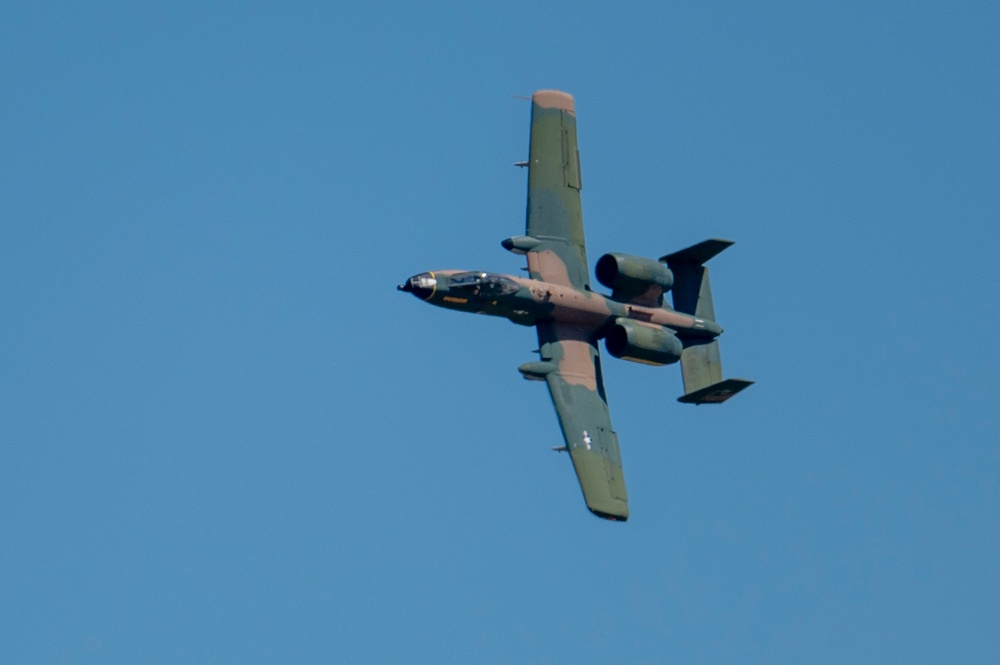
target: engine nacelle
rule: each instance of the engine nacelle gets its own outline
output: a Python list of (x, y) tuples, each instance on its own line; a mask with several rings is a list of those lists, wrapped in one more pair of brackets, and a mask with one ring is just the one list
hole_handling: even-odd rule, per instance
[(595, 267), (596, 279), (603, 285), (613, 290), (612, 298), (621, 302), (630, 302), (651, 306), (662, 306), (662, 295), (670, 289), (674, 282), (673, 273), (666, 265), (656, 260), (619, 253), (607, 253), (600, 258)]
[(664, 365), (679, 362), (683, 348), (681, 341), (670, 331), (660, 326), (639, 323), (629, 319), (618, 318), (606, 336), (605, 344), (609, 354), (617, 358), (653, 365)]

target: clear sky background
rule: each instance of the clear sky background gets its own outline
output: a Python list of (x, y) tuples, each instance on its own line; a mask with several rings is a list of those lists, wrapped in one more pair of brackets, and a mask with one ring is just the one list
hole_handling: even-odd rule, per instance
[[(996, 2), (406, 3), (7, 2), (0, 6), (0, 657), (2, 663), (1000, 663), (1000, 349), (1000, 231), (1000, 6)], [(758, 381), (722, 408), (682, 406), (680, 371), (605, 359), (606, 383), (622, 450), (633, 515), (627, 524), (606, 523), (587, 513), (568, 458), (549, 450), (562, 442), (546, 390), (516, 372), (537, 345), (532, 329), (433, 308), (394, 288), (410, 274), (443, 267), (517, 273), (524, 259), (502, 251), (499, 240), (524, 232), (526, 172), (511, 165), (527, 156), (530, 103), (519, 99), (541, 88), (562, 88), (577, 97), (589, 259), (614, 250), (656, 257), (713, 236), (738, 241), (711, 263), (725, 374)]]

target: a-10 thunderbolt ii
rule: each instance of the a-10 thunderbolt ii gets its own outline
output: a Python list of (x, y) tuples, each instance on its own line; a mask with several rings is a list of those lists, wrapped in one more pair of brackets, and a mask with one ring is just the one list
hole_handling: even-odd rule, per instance
[[(518, 367), (525, 379), (547, 382), (566, 444), (555, 449), (569, 452), (588, 509), (601, 518), (624, 521), (629, 514), (617, 435), (612, 428), (602, 375), (598, 341), (603, 337), (608, 352), (614, 357), (652, 365), (681, 364), (685, 394), (678, 401), (693, 404), (721, 403), (753, 383), (743, 379), (722, 379), (718, 337), (723, 332), (716, 320), (705, 262), (732, 244), (729, 240), (711, 239), (655, 260), (618, 253), (605, 254), (596, 262), (596, 280), (613, 291), (609, 297), (591, 290), (585, 247), (580, 197), (581, 181), (574, 99), (564, 91), (542, 90), (532, 96), (529, 161), (517, 164), (528, 168), (526, 235), (507, 238), (500, 244), (509, 251), (526, 256), (528, 277), (473, 271), (444, 270), (419, 273), (397, 287), (429, 303), (450, 309), (499, 316), (537, 329), (540, 359)], [(664, 293), (672, 292), (673, 308), (664, 303)]]

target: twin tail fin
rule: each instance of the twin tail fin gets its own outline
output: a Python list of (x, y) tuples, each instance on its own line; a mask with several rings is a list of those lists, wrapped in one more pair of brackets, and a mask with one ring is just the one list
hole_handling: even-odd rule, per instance
[[(733, 241), (721, 239), (710, 239), (679, 251), (660, 257), (660, 261), (666, 263), (674, 275), (672, 294), (675, 311), (712, 321), (716, 321), (708, 270), (704, 263), (732, 245)], [(688, 339), (680, 359), (685, 393), (678, 401), (684, 403), (703, 404), (722, 403), (754, 382), (737, 378), (723, 380), (718, 340)]]

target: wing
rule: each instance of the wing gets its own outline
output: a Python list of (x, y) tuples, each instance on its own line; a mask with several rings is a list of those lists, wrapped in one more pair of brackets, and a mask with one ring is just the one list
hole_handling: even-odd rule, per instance
[(527, 254), (529, 272), (532, 278), (582, 289), (589, 288), (588, 264), (586, 257), (580, 196), (581, 182), (574, 99), (568, 94), (557, 91), (537, 91), (532, 98), (532, 106), (526, 227), (526, 235), (539, 242)]
[(624, 521), (628, 518), (628, 507), (617, 435), (612, 429), (601, 373), (599, 350), (586, 331), (570, 325), (545, 322), (537, 326), (542, 360), (554, 368), (544, 376), (559, 420), (567, 449), (571, 458), (588, 508), (599, 517)]

